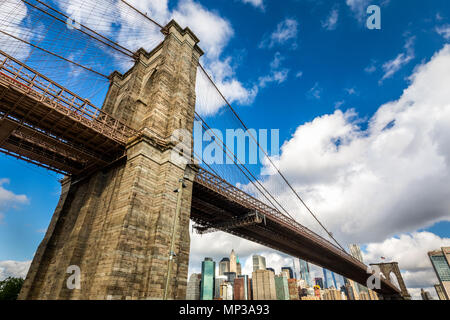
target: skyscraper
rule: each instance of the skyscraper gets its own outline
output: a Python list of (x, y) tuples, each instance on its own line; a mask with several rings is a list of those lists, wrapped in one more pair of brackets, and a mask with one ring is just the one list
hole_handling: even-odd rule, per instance
[(201, 284), (200, 299), (203, 300), (213, 300), (214, 298), (215, 284), (214, 286), (215, 278), (215, 262), (211, 259), (213, 258), (205, 258), (205, 259), (202, 263), (202, 273)]
[(446, 297), (445, 293), (441, 285), (439, 284), (435, 284), (434, 287), (438, 296), (439, 300), (449, 300)]
[(290, 300), (289, 295), (289, 291), (288, 280), (286, 276), (283, 273), (279, 276), (275, 276), (275, 284), (276, 294), (277, 300)]
[(353, 257), (357, 259), (361, 262), (363, 262), (363, 259), (362, 254), (360, 248), (357, 244), (352, 244), (348, 247), (350, 248), (350, 253)]
[(227, 282), (227, 277), (222, 275), (223, 276), (220, 276), (216, 277), (215, 282), (215, 293), (214, 298), (217, 299), (223, 298), (223, 295), (221, 290), (221, 286), (225, 283)]
[(332, 271), (326, 270), (328, 269), (323, 268), (324, 281), (324, 285), (326, 289), (329, 289), (333, 287), (334, 289), (338, 289), (336, 280), (335, 275)]
[(298, 280), (296, 279), (288, 279), (289, 298), (291, 300), (299, 300), (299, 294), (298, 290), (299, 290), (297, 283)]
[(244, 283), (244, 298), (241, 300), (251, 300), (251, 289), (250, 280), (248, 276), (249, 275), (239, 275), (238, 278), (243, 279)]
[(233, 286), (234, 280), (235, 280), (237, 276), (235, 272), (226, 272), (225, 275), (227, 278), (227, 282), (231, 283)]
[(274, 272), (267, 270), (257, 270), (252, 273), (252, 278), (253, 300), (277, 300), (276, 294), (275, 283)]
[[(355, 258), (361, 262), (364, 263), (362, 253), (359, 246), (356, 244), (351, 244), (349, 247), (351, 256)], [(356, 283), (357, 296), (358, 294), (358, 297), (360, 293), (363, 292), (367, 293), (368, 296), (368, 289), (364, 286), (358, 283)]]
[(300, 269), (300, 279), (305, 280), (308, 285), (308, 286), (312, 287), (313, 285), (311, 282), (309, 264), (305, 260), (299, 259)]
[(422, 301), (423, 300), (433, 300), (432, 296), (431, 295), (428, 291), (425, 291), (422, 287), (421, 292)]
[(266, 270), (266, 261), (265, 257), (258, 255), (253, 255), (252, 259), (253, 261), (253, 271), (260, 270)]
[(230, 259), (225, 257), (220, 261), (219, 266), (219, 276), (223, 276), (226, 272), (230, 272)]
[(243, 278), (236, 278), (234, 281), (234, 300), (246, 300), (245, 297), (245, 279)]
[(200, 289), (201, 281), (201, 274), (195, 274), (195, 273), (190, 276), (187, 286), (186, 296), (186, 300), (200, 300), (200, 295), (201, 287)]
[(237, 256), (236, 271), (236, 272), (238, 276), (242, 274), (242, 267), (238, 257)]
[(281, 270), (283, 273), (285, 270), (287, 278), (287, 279), (291, 279), (294, 278), (294, 273), (291, 267), (282, 267)]
[(237, 273), (237, 257), (233, 249), (230, 255), (230, 271), (228, 272), (232, 272)]
[(438, 279), (445, 295), (447, 301), (450, 299), (450, 247), (443, 247), (439, 250), (428, 252), (428, 255), (430, 259)]

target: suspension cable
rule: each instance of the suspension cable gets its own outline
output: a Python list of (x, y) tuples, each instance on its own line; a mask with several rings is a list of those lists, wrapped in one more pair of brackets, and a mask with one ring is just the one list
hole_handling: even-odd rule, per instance
[(228, 101), (224, 96), (210, 76), (199, 62), (199, 66), (226, 104), (244, 128), (247, 131), (259, 148), (265, 155), (273, 167), (278, 173), (282, 178), (294, 194), (318, 223), (325, 231), (344, 252), (346, 252), (344, 248), (340, 244), (326, 228), (300, 196), (295, 190), (280, 170), (274, 163), (266, 151), (262, 148), (258, 142), (248, 129), (247, 127)]
[(94, 73), (98, 75), (107, 79), (109, 77), (99, 72), (87, 67), (80, 64), (72, 60), (63, 57), (57, 54), (38, 46), (31, 43), (27, 41), (2, 30), (0, 30), (0, 33), (2, 33), (15, 39), (29, 45), (42, 51), (46, 53), (54, 56), (60, 59), (75, 65), (86, 70)]
[[(93, 39), (94, 39), (107, 46), (119, 52), (132, 58), (134, 57), (134, 53), (130, 50), (124, 47), (110, 39), (100, 34), (88, 27), (71, 18), (58, 10), (44, 3), (39, 0), (34, 0), (41, 4), (53, 11), (68, 19), (70, 19), (74, 22), (78, 24), (83, 28), (91, 32), (97, 36), (101, 38), (100, 39), (79, 28), (75, 28), (79, 31)], [(25, 0), (21, 0), (21, 1), (38, 10), (44, 13), (60, 22), (66, 24), (67, 22), (36, 6), (32, 4)]]

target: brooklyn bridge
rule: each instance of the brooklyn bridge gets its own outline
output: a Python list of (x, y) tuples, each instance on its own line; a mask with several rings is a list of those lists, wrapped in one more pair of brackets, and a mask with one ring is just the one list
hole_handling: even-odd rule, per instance
[[(133, 52), (120, 48), (133, 59), (134, 65), (125, 73), (114, 72), (108, 76), (109, 88), (101, 108), (53, 80), (51, 73), (40, 72), (0, 48), (0, 152), (64, 175), (61, 185), (61, 196), (45, 236), (36, 253), (19, 297), (27, 299), (185, 299), (190, 247), (189, 225), (191, 219), (198, 233), (223, 231), (321, 266), (364, 285), (368, 279), (367, 266), (347, 253), (332, 237), (328, 240), (299, 223), (259, 184), (255, 183), (266, 199), (242, 191), (210, 167), (190, 161), (174, 161), (175, 145), (172, 132), (181, 128), (192, 134), (194, 120), (200, 117), (196, 111), (196, 80), (199, 71), (206, 72), (198, 62), (203, 53), (198, 45), (200, 41), (192, 31), (173, 21), (160, 28), (164, 38), (150, 53), (143, 49)], [(69, 290), (66, 286), (66, 268), (71, 265), (78, 265), (83, 273), (81, 290)], [(381, 287), (375, 290), (386, 299), (401, 299), (400, 289), (381, 276)], [(103, 43), (109, 41), (82, 24), (78, 30)], [(255, 178), (231, 155), (240, 171), (250, 179)], [(0, 30), (6, 36), (18, 41), (28, 41), (8, 31)], [(55, 11), (46, 10), (55, 20), (60, 19)], [(42, 51), (40, 46), (27, 43)], [(41, 11), (49, 7), (39, 6)]]

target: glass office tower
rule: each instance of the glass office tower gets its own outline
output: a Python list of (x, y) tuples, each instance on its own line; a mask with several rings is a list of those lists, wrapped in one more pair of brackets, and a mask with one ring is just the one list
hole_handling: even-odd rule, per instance
[(309, 263), (301, 259), (299, 259), (300, 269), (300, 279), (305, 280), (309, 287), (312, 287), (313, 285), (311, 281), (310, 274)]
[(202, 263), (202, 273), (201, 286), (200, 299), (203, 300), (212, 300), (214, 299), (215, 279), (215, 262), (211, 259), (213, 258), (205, 258), (205, 259)]

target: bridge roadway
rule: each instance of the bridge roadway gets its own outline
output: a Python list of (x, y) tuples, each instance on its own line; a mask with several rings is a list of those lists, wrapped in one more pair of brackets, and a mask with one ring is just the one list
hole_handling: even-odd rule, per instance
[[(63, 174), (77, 175), (96, 170), (125, 157), (125, 142), (137, 132), (94, 106), (88, 101), (78, 96), (0, 50), (0, 151), (7, 154)], [(220, 230), (247, 239), (326, 268), (364, 285), (368, 277), (367, 266), (305, 227), (204, 169), (200, 169), (194, 184), (191, 217), (200, 233), (210, 232)], [(399, 294), (399, 290), (389, 281), (382, 279), (381, 289), (375, 291), (385, 296), (394, 296)]]

